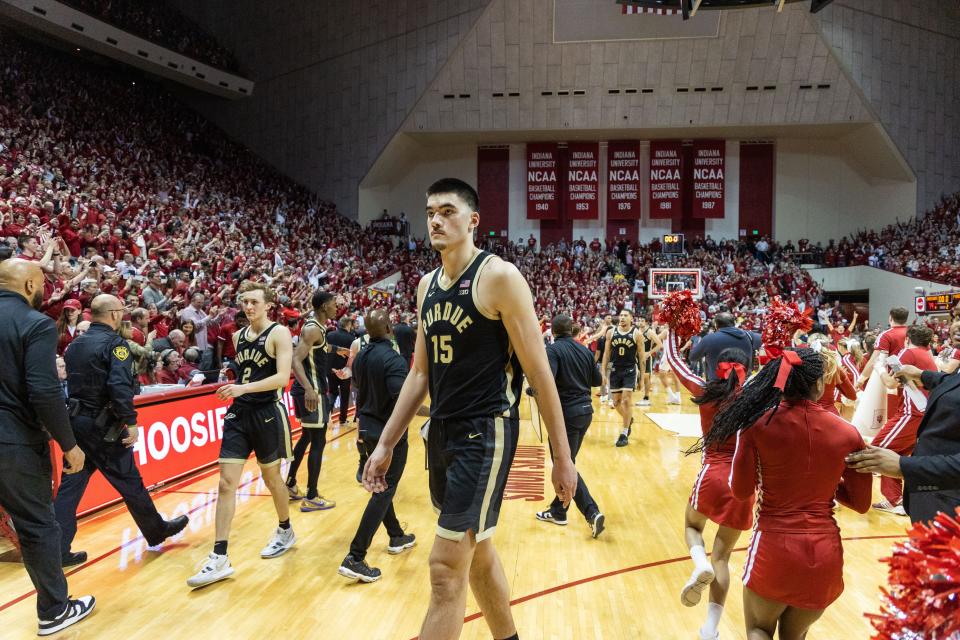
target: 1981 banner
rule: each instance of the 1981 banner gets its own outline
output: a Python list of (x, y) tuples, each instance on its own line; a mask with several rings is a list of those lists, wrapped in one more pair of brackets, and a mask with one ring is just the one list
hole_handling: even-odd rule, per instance
[(599, 181), (598, 177), (599, 165), (599, 143), (569, 143), (567, 151), (567, 161), (566, 202), (565, 217), (569, 219), (597, 219), (599, 215)]
[(694, 218), (723, 218), (725, 214), (724, 209), (725, 183), (725, 140), (698, 140), (693, 142), (693, 195), (692, 214)]
[(527, 148), (527, 219), (557, 219), (559, 212), (558, 147), (556, 143), (528, 143)]
[(682, 215), (682, 207), (681, 192), (683, 169), (682, 164), (681, 141), (652, 141), (650, 145), (650, 184), (649, 188), (650, 218), (671, 218)]
[(641, 184), (640, 173), (640, 146), (638, 141), (609, 142), (607, 167), (608, 171), (607, 202), (607, 219), (612, 220), (637, 220), (641, 218), (642, 205), (640, 197)]

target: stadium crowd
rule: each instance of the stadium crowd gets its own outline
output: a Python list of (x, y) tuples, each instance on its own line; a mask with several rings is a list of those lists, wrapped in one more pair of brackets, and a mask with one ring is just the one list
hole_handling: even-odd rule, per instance
[(64, 4), (105, 22), (169, 49), (224, 70), (234, 72), (238, 71), (237, 61), (231, 52), (217, 42), (215, 38), (185, 16), (161, 0), (155, 0), (144, 3), (119, 0), (63, 0)]

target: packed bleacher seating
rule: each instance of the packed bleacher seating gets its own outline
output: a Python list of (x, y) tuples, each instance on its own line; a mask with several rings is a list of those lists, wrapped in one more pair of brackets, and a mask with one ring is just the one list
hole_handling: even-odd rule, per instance
[(238, 64), (232, 53), (218, 43), (214, 37), (162, 0), (152, 0), (148, 2), (133, 2), (126, 0), (60, 0), (65, 4), (91, 16), (162, 46), (213, 66), (232, 72), (238, 71)]

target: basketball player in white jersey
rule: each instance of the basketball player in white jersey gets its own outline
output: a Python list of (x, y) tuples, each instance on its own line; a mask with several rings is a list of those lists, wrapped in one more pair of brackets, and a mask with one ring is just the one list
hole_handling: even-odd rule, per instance
[(230, 577), (235, 572), (227, 556), (227, 544), (236, 504), (236, 493), (245, 463), (251, 453), (255, 453), (262, 477), (271, 494), (280, 523), (261, 553), (263, 559), (278, 557), (292, 547), (296, 539), (289, 520), (288, 492), (280, 471), (281, 460), (292, 458), (289, 417), (281, 395), (290, 378), (293, 353), (291, 334), (286, 327), (270, 321), (268, 311), (277, 298), (275, 292), (264, 284), (246, 281), (240, 287), (240, 303), (250, 325), (233, 336), (237, 354), (235, 362), (239, 370), (237, 382), (221, 386), (216, 393), (221, 400), (233, 399), (224, 420), (219, 466), (220, 477), (215, 520), (215, 543), (212, 551), (198, 573), (186, 581), (193, 589)]
[(419, 637), (423, 640), (454, 640), (460, 636), (466, 604), (468, 582), (495, 640), (519, 639), (510, 608), (509, 585), (492, 540), (518, 435), (517, 407), (521, 390), (520, 366), (536, 396), (553, 446), (553, 484), (561, 501), (567, 506), (576, 491), (577, 473), (572, 461), (558, 397), (528, 285), (515, 266), (476, 248), (473, 235), (479, 222), (478, 198), (472, 187), (457, 179), (442, 179), (428, 188), (426, 214), (431, 245), (440, 253), (442, 266), (421, 279), (418, 289), (419, 319), (413, 365), (379, 442), (365, 466), (363, 486), (377, 492), (387, 489), (385, 477), (395, 445), (429, 392), (431, 417), (428, 441), (431, 497), (440, 515), (430, 559), (431, 600)]

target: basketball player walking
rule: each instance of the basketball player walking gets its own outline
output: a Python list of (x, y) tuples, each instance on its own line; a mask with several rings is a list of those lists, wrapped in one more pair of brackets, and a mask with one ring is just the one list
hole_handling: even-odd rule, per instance
[(615, 444), (618, 448), (627, 446), (633, 420), (632, 413), (633, 405), (632, 394), (637, 382), (637, 362), (645, 362), (646, 358), (640, 330), (634, 328), (632, 312), (624, 308), (619, 315), (618, 326), (610, 328), (606, 335), (602, 371), (606, 376), (607, 364), (611, 365), (609, 376), (609, 390), (615, 408), (622, 418), (622, 431)]
[(418, 289), (419, 314), (414, 363), (381, 438), (366, 465), (362, 482), (369, 491), (384, 492), (393, 449), (429, 391), (431, 400), (428, 445), (431, 498), (441, 514), (430, 558), (431, 600), (420, 634), (421, 640), (451, 640), (459, 637), (462, 628), (468, 581), (495, 640), (515, 640), (519, 637), (510, 611), (508, 582), (491, 538), (497, 523), (506, 482), (518, 440), (517, 406), (521, 392), (521, 365), (537, 398), (554, 448), (552, 480), (559, 499), (567, 506), (576, 492), (577, 477), (566, 436), (559, 399), (547, 358), (528, 285), (515, 266), (475, 247), (473, 236), (479, 221), (477, 193), (458, 179), (442, 179), (428, 188), (426, 214), (431, 244), (440, 253), (442, 265), (421, 279)]
[[(303, 428), (300, 439), (294, 449), (294, 457), (289, 469), (286, 483), (290, 500), (302, 500), (300, 509), (303, 513), (333, 508), (337, 504), (319, 495), (317, 489), (326, 437), (330, 409), (327, 390), (326, 354), (331, 351), (326, 338), (325, 322), (336, 315), (337, 302), (333, 293), (318, 291), (313, 294), (312, 301), (314, 316), (304, 323), (294, 355), (292, 367), (295, 379), (290, 392), (295, 404), (295, 412)], [(310, 451), (307, 461), (308, 474), (307, 495), (301, 494), (297, 485), (297, 472), (309, 445)]]
[(268, 311), (277, 298), (275, 292), (264, 284), (246, 281), (240, 286), (240, 303), (250, 325), (233, 336), (236, 351), (236, 363), (240, 371), (239, 384), (225, 384), (216, 393), (221, 400), (234, 399), (224, 419), (219, 465), (220, 475), (215, 522), (215, 546), (198, 573), (187, 580), (189, 587), (198, 588), (229, 577), (234, 571), (227, 556), (227, 543), (236, 504), (236, 493), (244, 464), (251, 452), (255, 453), (262, 477), (272, 496), (280, 523), (261, 554), (262, 558), (273, 558), (285, 553), (296, 541), (289, 520), (288, 492), (280, 472), (280, 461), (292, 458), (290, 431), (287, 410), (282, 401), (282, 392), (289, 381), (293, 354), (291, 334), (287, 328), (268, 319)]

